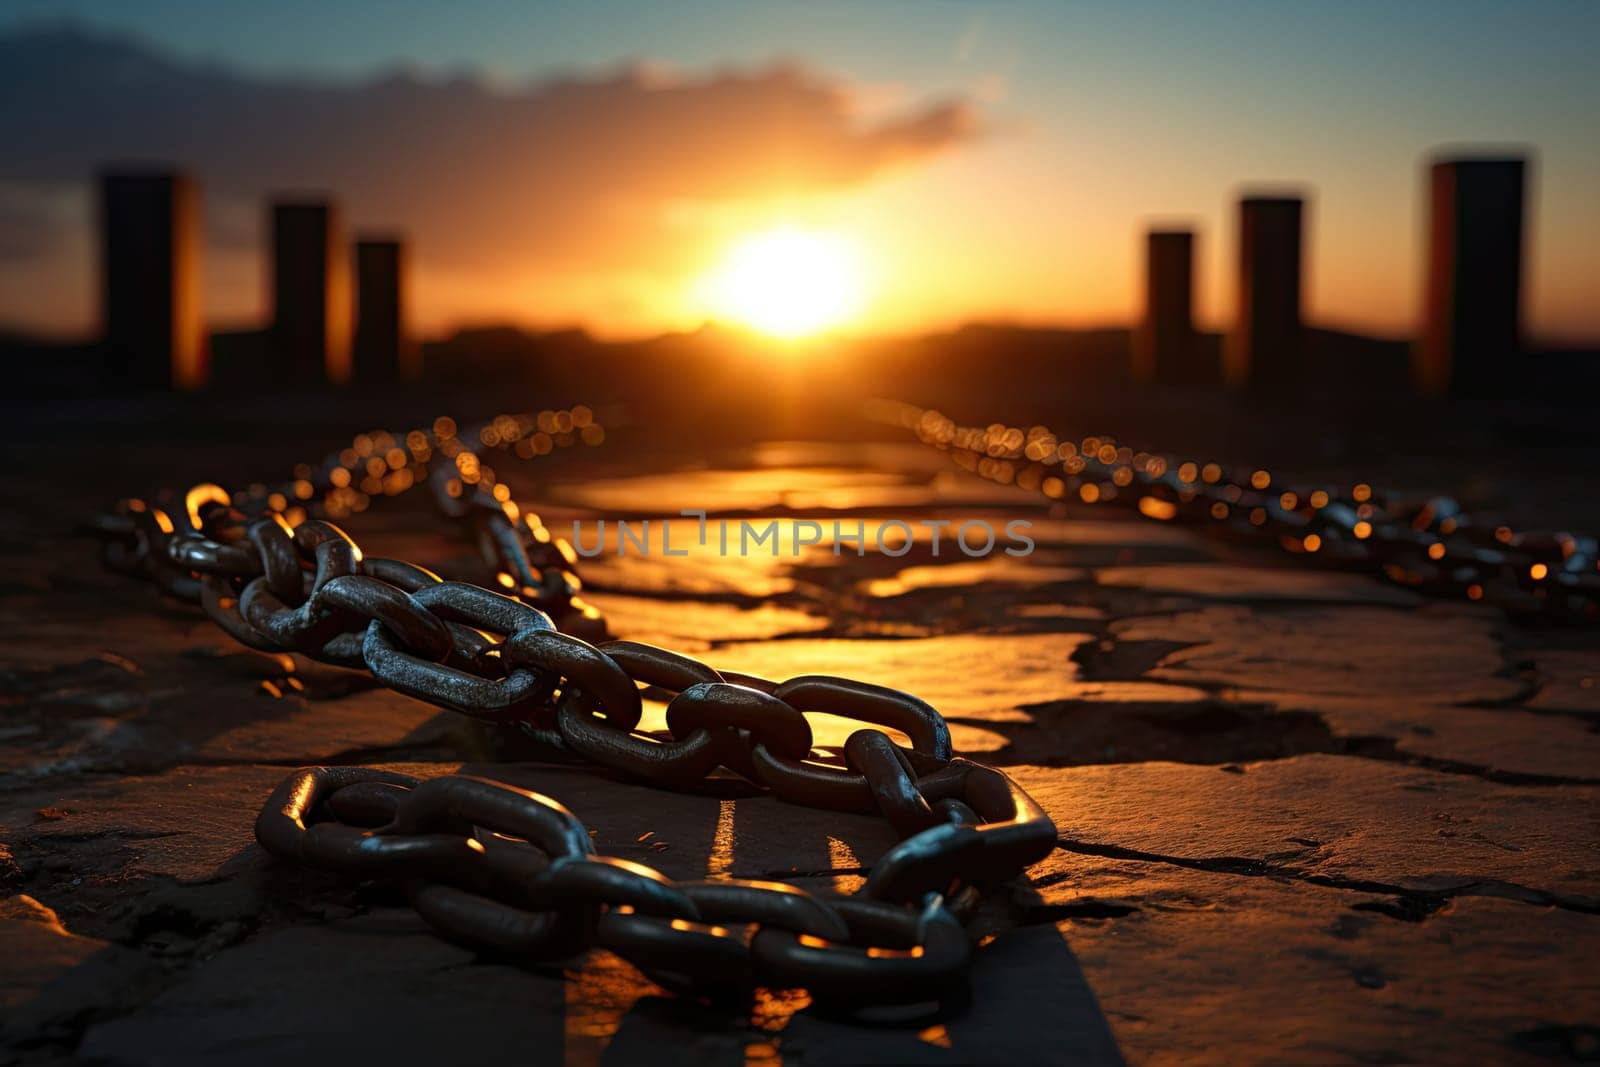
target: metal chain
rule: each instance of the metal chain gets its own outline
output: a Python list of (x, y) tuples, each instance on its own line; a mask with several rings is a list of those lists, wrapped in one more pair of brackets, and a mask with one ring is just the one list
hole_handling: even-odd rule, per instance
[[(439, 497), (448, 515), (481, 522), (490, 562), (515, 577), (515, 596), (451, 580), (401, 560), (367, 557), (338, 525), (264, 505), (247, 514), (233, 494), (210, 484), (193, 487), (173, 513), (133, 500), (95, 524), (112, 567), (152, 579), (171, 595), (196, 602), (243, 645), (366, 670), (386, 687), (513, 733), (562, 758), (589, 760), (667, 789), (695, 789), (709, 777), (734, 775), (793, 804), (884, 816), (903, 839), (879, 859), (856, 895), (816, 895), (789, 884), (729, 879), (677, 883), (641, 863), (597, 855), (582, 822), (554, 799), (487, 778), (452, 775), (426, 780), (358, 766), (296, 770), (270, 796), (256, 823), (256, 839), (273, 855), (357, 880), (380, 879), (402, 885), (416, 911), (439, 932), (493, 953), (556, 960), (596, 945), (612, 950), (668, 989), (715, 997), (742, 995), (755, 986), (807, 989), (816, 1002), (847, 1008), (944, 1002), (964, 987), (972, 948), (964, 924), (984, 892), (1014, 877), (1055, 848), (1056, 828), (1038, 805), (1001, 771), (952, 755), (949, 729), (935, 708), (904, 692), (839, 677), (807, 675), (781, 682), (725, 671), (668, 650), (629, 641), (590, 642), (551, 616), (594, 629), (599, 613), (578, 603), (570, 555), (530, 555), (506, 498), (446, 489)], [(806, 712), (825, 712), (866, 723), (837, 750), (816, 747)], [(643, 733), (641, 688), (666, 700), (666, 731)], [(876, 726), (896, 730), (911, 742), (907, 749)]]
[[(229, 504), (247, 519), (256, 520), (275, 514), (292, 530), (314, 517), (341, 519), (366, 510), (376, 500), (399, 496), (416, 487), (426, 486), (438, 511), (454, 522), (477, 548), (485, 567), (507, 594), (547, 611), (565, 630), (593, 640), (607, 635), (598, 611), (581, 597), (573, 546), (550, 533), (536, 512), (512, 500), (510, 488), (483, 457), (493, 449), (530, 460), (578, 443), (599, 445), (606, 433), (588, 407), (500, 416), (462, 429), (448, 415), (435, 419), (431, 427), (397, 435), (380, 428), (356, 435), (350, 444), (315, 463), (296, 464), (292, 478), (276, 487), (258, 483), (231, 494), (215, 486), (203, 503)], [(181, 565), (176, 570), (160, 565), (160, 542), (173, 537), (172, 522), (160, 506), (174, 511), (173, 502), (129, 499), (91, 521), (88, 531), (106, 542), (105, 560), (112, 569), (152, 576), (179, 599), (197, 600), (194, 580)], [(234, 561), (246, 570), (256, 566), (247, 550)], [(187, 544), (189, 554), (204, 552), (197, 544)], [(148, 543), (158, 542), (153, 565)], [(280, 572), (291, 564), (280, 559)]]
[(999, 422), (985, 427), (963, 426), (938, 411), (892, 404), (878, 414), (913, 431), (922, 442), (947, 451), (961, 467), (987, 479), (1062, 500), (1125, 508), (1151, 519), (1201, 524), (1237, 535), (1270, 540), (1302, 559), (1369, 573), (1422, 592), (1496, 604), (1513, 612), (1579, 620), (1600, 619), (1600, 541), (1588, 536), (1527, 531), (1477, 522), (1453, 499), (1437, 496), (1419, 504), (1366, 483), (1343, 486), (1312, 486), (1289, 483), (1265, 469), (1231, 470), (1222, 465), (1132, 449), (1107, 435), (1068, 440), (1039, 425), (1025, 430)]

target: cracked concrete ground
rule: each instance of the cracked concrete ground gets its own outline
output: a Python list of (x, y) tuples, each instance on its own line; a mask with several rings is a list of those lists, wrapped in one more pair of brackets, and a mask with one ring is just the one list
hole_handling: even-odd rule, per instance
[[(1047, 514), (1023, 496), (965, 479), (915, 447), (773, 446), (691, 471), (641, 470), (622, 445), (513, 475), (551, 505), (547, 518), (638, 517), (701, 505), (725, 515), (834, 519), (1033, 518), (1034, 556), (972, 560), (921, 539), (900, 557), (835, 555), (826, 543), (796, 556), (593, 559), (584, 572), (615, 631), (768, 677), (835, 672), (912, 690), (944, 710), (959, 749), (1009, 770), (1055, 818), (1059, 849), (981, 911), (971, 1004), (949, 1018), (908, 1028), (850, 1026), (812, 1011), (802, 993), (762, 993), (746, 1012), (671, 998), (608, 953), (529, 967), (482, 959), (429, 933), (388, 889), (344, 884), (270, 861), (254, 844), (250, 827), (264, 796), (293, 765), (363, 763), (430, 777), (465, 766), (554, 794), (588, 823), (602, 852), (651, 864), (676, 877), (761, 877), (850, 890), (893, 837), (879, 820), (799, 809), (767, 797), (733, 800), (658, 791), (591, 769), (493, 765), (472, 726), (338, 669), (238, 648), (196, 612), (98, 569), (93, 544), (68, 532), (85, 512), (140, 480), (195, 468), (182, 451), (132, 441), (120, 469), (90, 468), (66, 489), (44, 469), (14, 473), (2, 522), (0, 774), (0, 1033), (10, 1062), (322, 1062), (354, 1053), (376, 1062), (1005, 1062), (1531, 1062), (1600, 1056), (1600, 634), (1530, 629), (1477, 606), (1426, 601), (1360, 577), (1302, 569), (1273, 554), (1079, 508)], [(349, 524), (366, 547), (470, 575), (470, 555), (420, 506), (397, 501)], [(270, 473), (298, 458), (280, 445), (215, 457), (197, 474)], [(819, 742), (840, 741), (845, 724), (821, 720)]]

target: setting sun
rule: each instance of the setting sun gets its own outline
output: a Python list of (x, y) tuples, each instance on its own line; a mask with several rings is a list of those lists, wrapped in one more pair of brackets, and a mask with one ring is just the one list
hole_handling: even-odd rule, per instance
[(860, 251), (854, 243), (837, 235), (783, 227), (751, 236), (735, 244), (707, 282), (707, 303), (712, 314), (734, 320), (774, 336), (794, 338), (842, 324), (857, 314), (863, 304), (864, 282)]

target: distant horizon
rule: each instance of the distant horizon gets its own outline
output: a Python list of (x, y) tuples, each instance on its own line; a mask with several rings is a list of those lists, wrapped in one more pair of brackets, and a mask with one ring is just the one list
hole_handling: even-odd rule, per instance
[[(423, 345), (450, 342), (463, 333), (511, 330), (532, 338), (579, 333), (595, 343), (611, 345), (643, 344), (718, 330), (748, 338), (755, 347), (803, 349), (835, 343), (884, 343), (911, 342), (977, 330), (1078, 334), (1132, 332), (1138, 327), (1138, 320), (1076, 323), (985, 319), (971, 319), (947, 325), (907, 331), (859, 330), (834, 330), (795, 340), (764, 335), (760, 330), (736, 322), (708, 319), (695, 326), (635, 334), (610, 334), (578, 323), (567, 324), (488, 319), (464, 321), (416, 333), (414, 340)], [(98, 331), (53, 332), (24, 329), (13, 322), (0, 320), (0, 337), (53, 346), (93, 346), (99, 339)], [(1541, 334), (1524, 336), (1525, 352), (1600, 351), (1600, 335), (1592, 337)], [(1341, 335), (1382, 344), (1411, 344), (1417, 339), (1414, 335), (1363, 330), (1340, 323), (1309, 320), (1303, 324), (1306, 330)], [(259, 322), (211, 321), (204, 326), (207, 337), (266, 333), (272, 324), (265, 319)], [(1225, 338), (1229, 332), (1229, 326), (1212, 327), (1196, 324), (1197, 335)]]
[[(401, 16), (291, 1), (266, 15), (243, 3), (108, 6), (79, 0), (14, 0), (0, 19), (0, 320), (53, 336), (86, 335), (95, 323), (94, 172), (113, 159), (174, 159), (200, 182), (205, 205), (204, 306), (219, 329), (243, 328), (267, 315), (266, 201), (277, 192), (326, 188), (342, 209), (347, 236), (373, 229), (405, 234), (413, 253), (413, 323), (429, 337), (466, 325), (510, 323), (541, 331), (575, 323), (608, 340), (690, 331), (710, 315), (866, 336), (925, 335), (977, 320), (1067, 329), (1113, 328), (1139, 316), (1144, 230), (1178, 225), (1196, 231), (1195, 324), (1222, 333), (1233, 317), (1237, 197), (1266, 189), (1307, 196), (1305, 317), (1341, 331), (1398, 339), (1416, 332), (1424, 294), (1425, 166), (1440, 153), (1524, 152), (1529, 158), (1525, 334), (1544, 343), (1581, 346), (1600, 340), (1600, 140), (1592, 135), (1600, 78), (1583, 51), (1596, 22), (1592, 7), (1550, 0), (1507, 11), (1494, 4), (1366, 6), (1333, 14), (1244, 0), (1194, 7), (1170, 2), (1140, 9), (1018, 0), (1001, 8), (828, 0), (812, 5), (696, 0), (663, 10), (604, 1), (579, 9), (461, 4), (446, 14), (418, 4)], [(822, 251), (799, 277), (769, 248), (755, 292), (729, 292), (727, 276), (743, 250), (788, 231)], [(848, 269), (854, 281), (801, 314), (771, 304)]]

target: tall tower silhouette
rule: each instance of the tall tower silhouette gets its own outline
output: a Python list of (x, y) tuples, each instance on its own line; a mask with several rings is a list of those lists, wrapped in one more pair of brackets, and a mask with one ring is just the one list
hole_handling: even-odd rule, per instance
[(202, 318), (200, 192), (197, 183), (177, 171), (112, 171), (102, 174), (100, 188), (101, 288), (104, 370), (107, 380), (124, 388), (200, 388), (209, 377), (208, 345)]
[(1245, 197), (1240, 201), (1237, 318), (1225, 345), (1225, 375), (1231, 386), (1284, 387), (1303, 381), (1302, 262), (1303, 197)]
[(1136, 381), (1169, 384), (1198, 384), (1215, 380), (1215, 368), (1202, 365), (1193, 319), (1193, 279), (1194, 233), (1190, 230), (1150, 230), (1146, 236), (1145, 287), (1145, 311), (1133, 337), (1133, 374)]
[(363, 239), (356, 243), (356, 280), (357, 302), (353, 368), (355, 382), (383, 384), (416, 380), (419, 370), (416, 349), (408, 337), (406, 322), (406, 246), (398, 239)]
[(1513, 380), (1521, 344), (1521, 293), (1523, 272), (1525, 159), (1515, 157), (1492, 158), (1447, 158), (1434, 161), (1427, 172), (1430, 201), (1425, 321), (1420, 340), (1413, 350), (1413, 383), (1428, 392), (1486, 393), (1502, 389)]
[(325, 199), (274, 202), (271, 209), (273, 261), (272, 270), (273, 317), (272, 340), (275, 362), (290, 383), (302, 385), (324, 381), (342, 384), (350, 378), (350, 326), (348, 269), (336, 205)]

